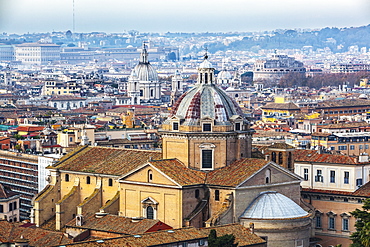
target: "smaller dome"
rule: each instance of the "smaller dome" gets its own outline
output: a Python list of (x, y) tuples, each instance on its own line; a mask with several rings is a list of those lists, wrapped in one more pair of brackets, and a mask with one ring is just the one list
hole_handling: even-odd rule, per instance
[(231, 80), (233, 78), (232, 74), (228, 71), (224, 69), (223, 71), (222, 69), (221, 73), (220, 71), (217, 77), (217, 79), (222, 80)]
[(261, 192), (258, 197), (251, 203), (242, 215), (241, 218), (264, 219), (287, 219), (303, 217), (308, 216), (308, 212), (304, 211), (299, 205), (289, 198), (277, 192), (273, 191)]

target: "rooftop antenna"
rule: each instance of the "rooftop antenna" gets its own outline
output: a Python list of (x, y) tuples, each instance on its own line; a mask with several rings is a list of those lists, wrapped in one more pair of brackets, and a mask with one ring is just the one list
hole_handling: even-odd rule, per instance
[(208, 49), (208, 48), (206, 45), (204, 49), (205, 49), (205, 52), (204, 59), (208, 59), (208, 53), (207, 55)]

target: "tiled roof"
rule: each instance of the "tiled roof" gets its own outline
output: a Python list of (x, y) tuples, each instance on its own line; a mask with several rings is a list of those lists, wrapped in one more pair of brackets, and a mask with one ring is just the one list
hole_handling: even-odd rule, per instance
[(356, 157), (346, 156), (348, 155), (332, 154), (326, 154), (328, 153), (320, 154), (316, 151), (318, 150), (304, 150), (298, 149), (294, 151), (294, 158), (295, 162), (311, 162), (324, 163), (343, 164), (356, 165), (365, 163), (359, 163)]
[(290, 110), (299, 111), (300, 109), (297, 105), (291, 102), (287, 103), (269, 103), (264, 106), (261, 107), (261, 109), (267, 109), (284, 110)]
[(363, 185), (359, 188), (353, 193), (354, 195), (359, 196), (370, 197), (370, 182), (367, 182), (367, 183)]
[(5, 187), (0, 183), (0, 199), (7, 199), (15, 196), (18, 195), (17, 193), (13, 191), (9, 188)]
[(206, 177), (206, 175), (204, 172), (193, 170), (188, 168), (182, 163), (176, 159), (168, 159), (164, 160), (160, 160), (152, 161), (150, 163), (157, 168), (163, 172), (172, 179), (182, 186), (186, 185), (199, 184), (203, 184)]
[(79, 147), (60, 160), (54, 167), (63, 170), (104, 174), (114, 175), (119, 176), (125, 174), (152, 159), (161, 159), (162, 155), (161, 152), (141, 150), (134, 150), (118, 148), (90, 147)]
[(343, 191), (333, 190), (326, 190), (318, 189), (306, 188), (302, 188), (302, 192), (321, 193), (320, 194), (338, 195), (342, 195), (353, 196), (354, 194), (354, 192)]
[(350, 122), (348, 123), (331, 124), (330, 124), (326, 126), (322, 126), (323, 129), (331, 129), (346, 128), (359, 127), (363, 127), (370, 126), (369, 123), (365, 122)]
[(334, 100), (326, 101), (319, 103), (317, 108), (319, 109), (323, 108), (340, 107), (360, 106), (369, 106), (370, 104), (370, 100), (358, 99), (344, 99), (342, 100)]
[(230, 165), (214, 171), (209, 172), (206, 179), (206, 183), (211, 185), (232, 186), (237, 186), (256, 172), (269, 162), (263, 159), (249, 158), (245, 158), (236, 161)]
[(65, 225), (67, 226), (80, 228), (87, 229), (92, 229), (100, 231), (104, 231), (118, 233), (133, 235), (134, 234), (142, 234), (149, 231), (151, 228), (157, 224), (159, 228), (158, 229), (164, 230), (173, 228), (163, 223), (158, 220), (150, 219), (142, 219), (135, 222), (130, 218), (114, 215), (109, 214), (99, 218), (96, 217), (95, 214), (90, 214), (84, 218), (84, 224), (81, 226), (76, 226), (76, 220), (74, 219)]
[(14, 241), (22, 238), (29, 240), (29, 246), (41, 247), (50, 246), (55, 246), (67, 244), (73, 242), (71, 238), (70, 240), (64, 233), (60, 232), (55, 232), (46, 230), (39, 228), (23, 227), (24, 223), (11, 223), (2, 219), (0, 222), (0, 241), (3, 243), (14, 243)]
[(284, 143), (275, 143), (271, 145), (267, 148), (278, 149), (294, 149), (294, 147), (288, 144)]
[(190, 227), (191, 228), (183, 228), (166, 231), (160, 231), (142, 234), (143, 235), (122, 237), (110, 239), (99, 240), (69, 244), (76, 246), (97, 246), (104, 247), (109, 246), (134, 247), (143, 247), (161, 245), (199, 239), (207, 239), (211, 229), (215, 229), (217, 233), (217, 236), (222, 236), (226, 234), (233, 234), (235, 237), (235, 243), (237, 243), (241, 246), (249, 246), (266, 243), (265, 241), (256, 235), (251, 233), (248, 229), (238, 224), (230, 224), (227, 225), (205, 228), (198, 229)]

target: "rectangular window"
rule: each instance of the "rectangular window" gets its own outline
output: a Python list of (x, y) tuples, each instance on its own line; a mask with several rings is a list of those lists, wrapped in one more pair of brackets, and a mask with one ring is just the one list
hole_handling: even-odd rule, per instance
[(315, 181), (318, 182), (323, 182), (322, 170), (317, 170), (317, 175), (315, 177)]
[(355, 146), (354, 145), (350, 145), (350, 150), (355, 150)]
[(173, 122), (173, 130), (179, 130), (179, 123), (177, 122)]
[(240, 130), (240, 125), (241, 127), (240, 123), (235, 123), (235, 130), (238, 131)]
[(204, 123), (203, 126), (203, 131), (211, 131), (211, 124), (209, 123)]
[(347, 218), (343, 218), (342, 221), (342, 230), (345, 231), (349, 231), (349, 219)]
[(335, 171), (330, 171), (330, 183), (335, 183)]
[(356, 186), (362, 186), (363, 183), (361, 177), (360, 179), (356, 179)]
[(9, 203), (8, 206), (9, 204), (9, 211), (12, 211), (13, 209), (13, 203)]
[(304, 180), (306, 180), (307, 182), (309, 174), (308, 173), (308, 168), (304, 168)]
[(212, 160), (212, 152), (214, 151), (210, 150), (202, 150), (202, 168), (205, 169), (211, 169), (213, 167), (212, 164), (213, 163)]
[(3, 213), (4, 212), (4, 208), (2, 204), (0, 204), (0, 213)]
[(344, 172), (344, 184), (349, 184), (349, 172)]
[(331, 218), (330, 216), (329, 221), (328, 227), (329, 226), (328, 228), (331, 229), (335, 229), (335, 220), (332, 216)]
[(360, 150), (363, 149), (363, 145), (359, 145), (359, 148)]

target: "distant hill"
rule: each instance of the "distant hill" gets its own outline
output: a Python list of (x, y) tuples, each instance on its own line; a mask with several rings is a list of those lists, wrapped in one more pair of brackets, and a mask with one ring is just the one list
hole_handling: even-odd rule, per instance
[(232, 42), (227, 46), (221, 43), (213, 43), (208, 45), (210, 52), (214, 52), (218, 50), (249, 50), (270, 49), (300, 49), (305, 46), (312, 46), (315, 51), (315, 49), (329, 47), (334, 52), (343, 52), (348, 50), (348, 47), (357, 45), (359, 48), (364, 47), (370, 48), (370, 25), (365, 26), (344, 28), (331, 28), (327, 27), (317, 31), (310, 31), (300, 32), (293, 30), (286, 30), (277, 32), (266, 32), (262, 35), (256, 36), (257, 35), (246, 36), (241, 40)]

